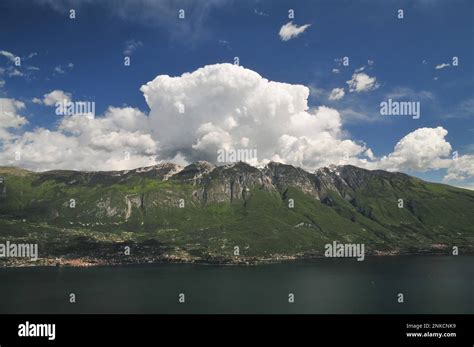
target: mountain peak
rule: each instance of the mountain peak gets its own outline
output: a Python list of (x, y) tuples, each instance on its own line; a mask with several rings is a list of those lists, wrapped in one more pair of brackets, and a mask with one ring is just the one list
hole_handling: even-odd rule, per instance
[(213, 171), (216, 167), (216, 166), (206, 161), (198, 161), (184, 167), (184, 168), (172, 177), (175, 178), (186, 181), (200, 179), (205, 175)]

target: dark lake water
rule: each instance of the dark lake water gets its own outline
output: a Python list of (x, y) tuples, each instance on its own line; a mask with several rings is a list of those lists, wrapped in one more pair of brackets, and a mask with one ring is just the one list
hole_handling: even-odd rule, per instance
[[(474, 313), (474, 256), (405, 256), (401, 257), (366, 257), (365, 261), (358, 262), (354, 259), (323, 259), (257, 266), (232, 266), (169, 264), (82, 268), (32, 268), (0, 269), (0, 313), (321, 313)], [(76, 304), (69, 303), (69, 293), (76, 293)], [(178, 293), (184, 293), (186, 302), (182, 305), (178, 301)], [(397, 293), (404, 293), (404, 303), (397, 303)], [(295, 302), (291, 304), (287, 301), (289, 293), (294, 293)]]

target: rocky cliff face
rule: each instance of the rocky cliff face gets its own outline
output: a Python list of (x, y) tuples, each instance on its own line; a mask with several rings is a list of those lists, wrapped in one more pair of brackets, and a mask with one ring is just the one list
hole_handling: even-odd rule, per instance
[[(180, 183), (192, 186), (192, 197), (201, 204), (228, 202), (248, 199), (253, 188), (276, 192), (283, 196), (289, 188), (296, 188), (315, 199), (324, 203), (331, 204), (331, 196), (335, 194), (347, 201), (353, 201), (357, 192), (367, 187), (370, 182), (379, 181), (388, 188), (393, 188), (395, 181), (408, 187), (420, 181), (405, 174), (380, 171), (369, 171), (350, 165), (324, 167), (312, 173), (293, 166), (274, 162), (270, 162), (264, 168), (257, 168), (243, 162), (221, 166), (216, 166), (203, 160), (184, 167), (171, 163), (164, 163), (153, 166), (123, 171), (98, 172), (54, 171), (37, 174), (32, 185), (38, 186), (47, 181), (52, 181), (63, 183), (68, 186), (83, 185), (95, 186), (100, 185), (127, 184), (139, 178), (144, 178), (163, 182), (167, 181)], [(104, 200), (102, 196), (95, 206), (100, 209), (108, 216), (119, 213), (128, 219), (132, 212), (132, 207), (147, 209), (154, 206), (172, 204), (172, 200), (167, 201), (165, 197), (152, 191), (141, 194), (128, 194), (123, 199), (123, 204), (114, 210), (110, 208), (110, 200)]]
[(206, 162), (196, 162), (180, 170), (174, 169), (173, 173), (169, 175), (169, 179), (189, 183), (197, 187), (194, 196), (202, 202), (227, 202), (248, 197), (251, 188), (258, 188), (283, 194), (290, 187), (297, 188), (318, 200), (323, 201), (333, 192), (349, 202), (354, 196), (356, 191), (366, 187), (371, 180), (380, 179), (385, 181), (389, 186), (392, 179), (402, 180), (407, 184), (416, 179), (400, 173), (391, 173), (383, 171), (369, 171), (351, 165), (341, 166), (333, 166), (320, 169), (313, 173), (308, 172), (302, 169), (289, 165), (273, 162), (260, 169), (251, 166), (243, 162), (222, 166), (215, 166)]
[[(257, 191), (263, 191), (277, 193), (284, 199), (289, 188), (294, 188), (321, 202), (326, 203), (330, 194), (335, 194), (347, 200), (353, 199), (354, 191), (359, 189), (375, 176), (382, 175), (388, 180), (396, 174), (382, 173), (371, 173), (365, 170), (350, 166), (325, 168), (313, 173), (288, 165), (272, 162), (262, 168), (256, 168), (242, 162), (220, 166), (201, 161), (183, 167), (170, 163), (163, 163), (153, 166), (121, 171), (99, 172), (51, 171), (40, 173), (33, 173), (22, 170), (3, 169), (7, 177), (1, 176), (4, 181), (1, 185), (2, 191), (7, 189), (8, 181), (15, 177), (27, 177), (31, 185), (32, 201), (26, 201), (21, 208), (28, 204), (34, 214), (43, 214), (46, 210), (48, 216), (65, 217), (78, 219), (92, 219), (113, 218), (117, 220), (127, 221), (137, 215), (143, 216), (147, 211), (159, 208), (176, 206), (177, 200), (184, 197), (178, 186), (189, 187), (185, 190), (192, 193), (185, 197), (188, 203), (203, 206), (214, 203), (229, 203), (237, 201), (247, 201)], [(0, 200), (0, 207), (8, 210), (15, 207), (15, 202), (27, 193), (22, 190), (15, 193), (14, 186), (9, 195)], [(55, 186), (46, 196), (33, 197), (42, 193), (44, 187), (48, 187)], [(71, 198), (77, 206), (72, 216), (70, 209)], [(45, 203), (55, 195), (58, 200), (58, 205), (54, 199)], [(85, 189), (82, 193), (76, 194), (77, 189)], [(94, 195), (99, 189), (103, 192)], [(167, 186), (167, 182), (175, 186)]]

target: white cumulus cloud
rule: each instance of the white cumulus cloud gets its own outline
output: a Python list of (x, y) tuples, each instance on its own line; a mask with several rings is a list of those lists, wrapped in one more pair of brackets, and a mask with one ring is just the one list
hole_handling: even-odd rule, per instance
[(357, 72), (352, 75), (352, 79), (346, 82), (349, 86), (349, 90), (352, 92), (363, 92), (372, 90), (377, 89), (379, 85), (377, 84), (376, 79), (375, 77), (371, 77), (365, 73), (361, 72)]
[(14, 99), (8, 98), (0, 98), (0, 141), (10, 139), (14, 137), (9, 133), (7, 129), (14, 128), (19, 128), (28, 123), (27, 119), (19, 114), (19, 111), (25, 108), (25, 104), (22, 102)]
[[(155, 164), (159, 161), (174, 161), (184, 165), (201, 159), (216, 163), (219, 149), (242, 149), (257, 150), (257, 157), (252, 160), (251, 165), (262, 165), (272, 160), (299, 166), (311, 171), (332, 164), (351, 164), (370, 169), (383, 169), (393, 171), (422, 171), (447, 169), (445, 180), (464, 180), (474, 176), (473, 155), (464, 155), (453, 161), (451, 154), (452, 147), (447, 140), (447, 130), (441, 127), (416, 129), (399, 140), (391, 153), (378, 158), (364, 142), (351, 139), (344, 129), (340, 111), (324, 106), (310, 108), (308, 104), (309, 88), (305, 86), (270, 81), (251, 70), (231, 64), (214, 64), (175, 77), (160, 75), (140, 88), (151, 111), (147, 115), (133, 107), (109, 107), (105, 113), (92, 119), (83, 115), (62, 116), (54, 129), (38, 128), (18, 134), (27, 119), (18, 113), (26, 107), (22, 102), (11, 99), (0, 99), (0, 146), (0, 165), (19, 166), (35, 170), (68, 169), (97, 171), (128, 169)], [(51, 105), (71, 95), (59, 90), (45, 94), (43, 102)], [(15, 152), (21, 152), (21, 161), (15, 161)]]
[(329, 96), (329, 100), (338, 100), (344, 97), (345, 93), (343, 88), (333, 88)]
[(459, 181), (463, 181), (470, 178), (474, 178), (474, 155), (463, 155), (452, 160), (452, 164), (449, 168), (447, 174), (443, 179), (444, 182)]
[[(178, 77), (159, 76), (141, 88), (150, 109), (150, 121), (153, 137), (160, 142), (160, 152), (162, 159), (168, 160), (180, 154), (189, 162), (200, 160), (216, 161), (218, 149), (232, 149), (241, 148), (243, 143), (250, 149), (257, 149), (259, 162), (264, 163), (271, 160), (277, 160), (311, 169), (336, 161), (340, 161), (346, 152), (351, 156), (361, 155), (367, 149), (360, 144), (344, 138), (340, 114), (336, 110), (323, 106), (310, 110), (307, 103), (310, 89), (304, 86), (269, 81), (253, 71), (231, 64), (217, 64), (208, 66)], [(182, 113), (176, 105), (181, 105)]]
[[(118, 108), (110, 107), (103, 116), (91, 119), (83, 115), (63, 116), (56, 130), (38, 128), (32, 131), (27, 131), (20, 136), (3, 142), (3, 147), (0, 153), (0, 165), (19, 166), (29, 169), (41, 171), (54, 169), (93, 170), (117, 170), (156, 164), (155, 155), (157, 148), (157, 144), (147, 132), (148, 126), (148, 117), (138, 110), (133, 108)], [(15, 161), (15, 152), (21, 153), (21, 161)]]
[(306, 24), (298, 27), (297, 25), (292, 23), (292, 21), (291, 21), (281, 27), (279, 33), (281, 40), (286, 41), (291, 40), (289, 39), (295, 38), (304, 32), (305, 30), (311, 26), (311, 24)]
[(384, 169), (392, 171), (404, 171), (406, 170), (423, 171), (434, 169), (448, 168), (452, 163), (452, 159), (448, 157), (452, 148), (449, 142), (445, 138), (448, 133), (444, 128), (440, 127), (434, 128), (420, 128), (404, 136), (396, 145), (393, 152), (381, 159), (377, 166)]

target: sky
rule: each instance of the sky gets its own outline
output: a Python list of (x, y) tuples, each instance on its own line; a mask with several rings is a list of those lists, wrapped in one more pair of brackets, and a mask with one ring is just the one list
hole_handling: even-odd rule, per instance
[[(468, 0), (370, 1), (320, 1), (220, 0), (198, 1), (106, 0), (99, 3), (90, 0), (4, 0), (0, 5), (0, 165), (21, 167), (37, 171), (67, 169), (92, 171), (130, 169), (169, 160), (184, 165), (201, 159), (216, 163), (218, 150), (255, 149), (258, 155), (249, 162), (258, 166), (272, 160), (294, 165), (313, 171), (324, 166), (350, 164), (366, 168), (403, 172), (431, 181), (474, 189), (474, 2)], [(75, 106), (85, 102), (94, 103), (94, 113), (85, 114)], [(71, 102), (73, 111), (61, 110), (56, 102)], [(395, 107), (407, 106), (397, 113)]]

